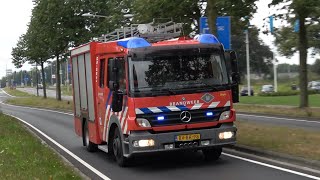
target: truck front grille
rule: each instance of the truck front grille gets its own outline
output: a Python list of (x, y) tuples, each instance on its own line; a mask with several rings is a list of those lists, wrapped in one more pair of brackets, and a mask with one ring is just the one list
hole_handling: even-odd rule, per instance
[[(137, 118), (143, 118), (147, 119), (150, 123), (152, 127), (163, 126), (173, 125), (188, 124), (204, 122), (207, 122), (218, 121), (220, 114), (224, 111), (230, 110), (230, 107), (221, 107), (217, 108), (207, 109), (187, 110), (189, 111), (191, 115), (191, 119), (188, 123), (181, 121), (180, 116), (180, 115), (182, 111), (175, 111), (171, 112), (146, 114), (141, 114), (137, 115)], [(165, 119), (161, 120), (156, 119), (160, 116), (163, 116), (164, 118)], [(212, 116), (207, 116), (206, 113), (208, 112), (212, 112)]]

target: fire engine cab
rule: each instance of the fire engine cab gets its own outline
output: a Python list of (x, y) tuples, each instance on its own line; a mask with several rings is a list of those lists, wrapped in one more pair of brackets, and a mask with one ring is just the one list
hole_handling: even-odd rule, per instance
[(202, 151), (206, 159), (213, 160), (218, 159), (221, 154), (223, 146), (234, 144), (236, 140), (236, 128), (234, 124), (236, 114), (232, 104), (238, 101), (238, 75), (236, 55), (233, 51), (225, 51), (222, 45), (213, 34), (200, 34), (193, 38), (179, 37), (182, 27), (181, 23), (168, 22), (157, 26), (153, 26), (149, 24), (139, 25), (118, 29), (114, 32), (105, 35), (97, 41), (93, 41), (71, 50), (71, 57), (74, 110), (74, 122), (76, 134), (82, 137), (84, 146), (91, 152), (99, 149), (113, 155), (120, 166), (125, 166), (131, 157), (138, 154), (167, 151), (173, 151), (189, 149)]

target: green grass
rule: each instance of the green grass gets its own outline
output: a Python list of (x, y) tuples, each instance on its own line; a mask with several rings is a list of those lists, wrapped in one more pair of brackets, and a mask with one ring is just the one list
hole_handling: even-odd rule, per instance
[(11, 117), (4, 115), (0, 113), (0, 179), (59, 179), (63, 180), (76, 179), (81, 179), (81, 177), (76, 173), (74, 169), (64, 163), (60, 157), (54, 152), (32, 135), (15, 119)]
[(24, 106), (34, 107), (41, 108), (45, 108), (58, 110), (67, 111), (72, 111), (73, 109), (73, 102), (71, 101), (64, 101), (66, 100), (58, 101), (57, 100), (52, 98), (47, 98), (45, 99), (41, 97), (32, 96), (34, 97), (16, 98), (12, 98), (7, 100), (6, 102), (9, 104)]
[(13, 96), (19, 97), (34, 96), (30, 94), (25, 92), (20, 91), (15, 89), (11, 89), (7, 87), (3, 89), (5, 90), (3, 91), (5, 91), (9, 94)]
[(72, 86), (69, 86), (69, 92), (67, 86), (61, 86), (61, 90), (62, 94), (68, 96), (72, 96), (73, 95), (72, 92), (73, 94), (72, 90)]
[[(299, 106), (299, 100), (300, 96), (298, 95), (294, 96), (274, 96), (270, 97), (258, 96), (253, 96), (247, 97), (249, 96), (244, 96), (240, 97), (240, 103), (246, 104), (250, 104), (269, 105), (284, 105), (295, 106)], [(320, 107), (320, 94), (312, 94), (314, 95), (309, 95), (309, 106), (312, 107)]]
[(303, 129), (295, 128), (291, 128), (261, 124), (252, 123), (244, 120), (236, 121), (236, 124), (238, 129), (237, 136), (237, 143), (239, 144), (271, 151), (278, 152), (295, 156), (305, 158), (312, 160), (320, 160), (320, 144), (319, 146), (320, 138), (320, 131), (308, 131)]

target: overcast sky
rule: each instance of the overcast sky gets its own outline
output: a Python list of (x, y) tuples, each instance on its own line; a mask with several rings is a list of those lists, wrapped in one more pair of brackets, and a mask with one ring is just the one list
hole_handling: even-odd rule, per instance
[[(31, 11), (33, 6), (32, 0), (7, 0), (1, 2), (0, 11), (0, 20), (1, 24), (0, 33), (0, 78), (5, 75), (6, 68), (15, 70), (13, 65), (11, 62), (11, 49), (15, 46), (17, 42), (19, 37), (26, 32), (27, 28), (27, 24), (29, 23), (31, 15)], [(270, 14), (275, 13), (271, 10), (269, 10), (267, 4), (272, 0), (261, 0), (257, 3), (258, 7), (258, 12), (254, 15), (254, 19), (250, 23), (257, 26), (262, 29), (263, 24), (268, 22), (262, 20), (270, 15)], [(290, 59), (284, 57), (280, 57), (277, 53), (276, 58), (280, 60), (280, 63), (298, 64), (299, 62), (297, 54)], [(271, 46), (275, 50), (271, 40), (275, 39), (270, 35), (263, 35), (261, 32), (260, 37), (266, 44)], [(30, 65), (25, 64), (22, 69), (26, 70), (30, 69)], [(315, 58), (309, 58), (307, 63), (313, 63)], [(274, 26), (278, 26), (283, 22), (276, 21)]]

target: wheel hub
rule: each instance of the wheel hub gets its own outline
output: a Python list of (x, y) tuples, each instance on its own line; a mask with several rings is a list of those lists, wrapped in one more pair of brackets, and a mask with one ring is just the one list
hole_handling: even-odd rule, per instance
[(116, 137), (113, 142), (113, 148), (114, 154), (117, 158), (119, 156), (119, 152), (120, 142), (119, 137)]

